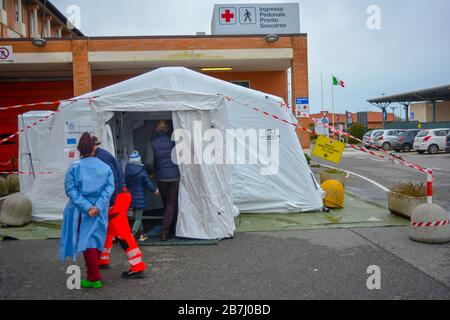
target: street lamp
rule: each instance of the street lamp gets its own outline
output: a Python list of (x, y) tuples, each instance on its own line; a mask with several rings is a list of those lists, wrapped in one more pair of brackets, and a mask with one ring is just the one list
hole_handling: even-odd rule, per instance
[(45, 46), (47, 41), (44, 38), (40, 37), (35, 37), (33, 38), (32, 39), (32, 44), (37, 47), (43, 47)]
[[(47, 42), (43, 37), (39, 36), (40, 37), (34, 37), (32, 40), (32, 44), (37, 47), (43, 47), (45, 46)], [(47, 4), (47, 0), (45, 0), (43, 6), (43, 13), (42, 24), (41, 35), (43, 35), (45, 22), (46, 10)], [(36, 23), (37, 25), (37, 22)]]
[(273, 43), (279, 40), (279, 35), (275, 34), (269, 34), (265, 36), (265, 40), (269, 43)]

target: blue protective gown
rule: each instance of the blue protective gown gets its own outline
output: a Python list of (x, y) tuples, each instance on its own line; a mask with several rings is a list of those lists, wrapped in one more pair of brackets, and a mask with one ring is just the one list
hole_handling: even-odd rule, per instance
[[(65, 191), (70, 200), (65, 208), (60, 245), (60, 259), (64, 260), (69, 257), (75, 260), (77, 255), (90, 248), (95, 248), (102, 251), (105, 242), (108, 224), (108, 219), (109, 201), (115, 189), (114, 178), (112, 171), (109, 166), (96, 157), (89, 157), (73, 163), (69, 168), (66, 174), (65, 181)], [(99, 214), (94, 217), (89, 217), (88, 212), (93, 205), (99, 209)]]

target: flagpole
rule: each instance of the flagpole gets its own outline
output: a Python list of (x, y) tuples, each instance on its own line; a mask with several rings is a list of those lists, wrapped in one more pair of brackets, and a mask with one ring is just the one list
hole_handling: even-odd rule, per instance
[(335, 124), (334, 109), (334, 90), (333, 75), (331, 75), (332, 79), (332, 83), (331, 81), (332, 87), (332, 126), (334, 129)]
[(321, 73), (321, 111), (324, 111), (324, 103), (323, 88), (323, 73)]

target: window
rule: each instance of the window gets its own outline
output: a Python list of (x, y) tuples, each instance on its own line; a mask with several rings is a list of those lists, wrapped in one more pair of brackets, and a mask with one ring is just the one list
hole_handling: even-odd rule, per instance
[(0, 9), (2, 9), (6, 11), (6, 0), (1, 0), (0, 3)]
[(229, 81), (232, 83), (246, 88), (250, 88), (250, 81), (246, 80), (248, 81)]
[(421, 131), (417, 136), (417, 137), (421, 138), (419, 137), (424, 137), (428, 135), (428, 131)]
[(447, 133), (449, 133), (445, 130), (437, 130), (439, 131), (435, 131), (435, 136), (440, 136), (438, 137), (447, 136)]
[(385, 131), (378, 131), (374, 133), (374, 136), (377, 137), (383, 136), (384, 132)]
[(14, 13), (15, 21), (18, 22), (23, 22), (22, 5), (21, 0), (15, 0), (14, 3)]

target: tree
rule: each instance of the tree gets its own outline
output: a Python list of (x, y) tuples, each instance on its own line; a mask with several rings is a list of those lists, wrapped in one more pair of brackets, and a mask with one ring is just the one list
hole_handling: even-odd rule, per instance
[[(357, 123), (354, 123), (349, 129), (349, 134), (353, 136), (362, 140), (363, 137), (365, 133), (365, 130), (363, 126)], [(355, 144), (359, 142), (353, 139), (350, 139), (349, 142), (351, 144)]]

